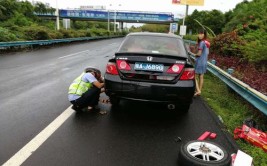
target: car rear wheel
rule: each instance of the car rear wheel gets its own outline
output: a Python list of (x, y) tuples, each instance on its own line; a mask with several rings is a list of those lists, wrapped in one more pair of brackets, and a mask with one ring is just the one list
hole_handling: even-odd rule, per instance
[(190, 141), (183, 145), (181, 147), (179, 154), (179, 160), (178, 158), (179, 165), (186, 166), (215, 166), (213, 165), (220, 166), (229, 166), (231, 162), (231, 158), (225, 149), (218, 145), (218, 144), (208, 141), (202, 141), (197, 140), (193, 141)]

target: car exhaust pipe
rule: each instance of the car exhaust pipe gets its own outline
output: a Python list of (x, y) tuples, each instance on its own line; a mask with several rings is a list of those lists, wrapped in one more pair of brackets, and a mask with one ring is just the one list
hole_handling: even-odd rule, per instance
[(175, 105), (173, 104), (168, 104), (167, 106), (169, 110), (174, 110), (175, 109)]

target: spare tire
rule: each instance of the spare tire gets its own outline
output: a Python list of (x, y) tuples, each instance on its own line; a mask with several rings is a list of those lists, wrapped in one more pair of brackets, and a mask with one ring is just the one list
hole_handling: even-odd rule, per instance
[(231, 162), (231, 157), (226, 151), (226, 150), (217, 144), (209, 141), (205, 141), (193, 140), (195, 141), (190, 141), (183, 145), (181, 145), (178, 162), (180, 166), (230, 166)]

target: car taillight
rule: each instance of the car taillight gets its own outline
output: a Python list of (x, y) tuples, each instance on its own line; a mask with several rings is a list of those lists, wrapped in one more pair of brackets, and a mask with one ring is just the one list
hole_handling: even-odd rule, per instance
[(195, 72), (194, 68), (186, 68), (182, 74), (180, 78), (180, 80), (191, 80), (195, 79)]
[(167, 73), (174, 74), (179, 74), (182, 70), (184, 67), (184, 65), (182, 64), (175, 64), (171, 66), (167, 71)]
[(118, 70), (117, 72), (116, 64), (114, 63), (109, 62), (106, 67), (106, 73), (114, 75), (118, 75)]
[(121, 70), (125, 70), (130, 71), (131, 69), (130, 65), (124, 60), (118, 60), (116, 61), (117, 63), (118, 69)]

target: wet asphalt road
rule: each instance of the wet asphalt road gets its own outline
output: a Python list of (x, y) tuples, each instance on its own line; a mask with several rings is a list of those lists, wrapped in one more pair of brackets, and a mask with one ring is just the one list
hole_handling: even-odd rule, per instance
[[(196, 139), (206, 130), (217, 133), (217, 138), (213, 141), (223, 146), (230, 154), (236, 151), (221, 126), (217, 118), (199, 96), (193, 100), (188, 114), (181, 114), (176, 116), (163, 105), (139, 102), (122, 101), (118, 110), (112, 110), (110, 104), (100, 103), (100, 107), (108, 113), (104, 115), (94, 113), (73, 114), (21, 165), (59, 165), (126, 166), (137, 166), (141, 165), (148, 166), (172, 166), (177, 165), (179, 147), (184, 142)], [(78, 76), (86, 66), (96, 66), (104, 72), (107, 61), (114, 53), (123, 39), (111, 39), (81, 43), (76, 43), (71, 45), (40, 49), (29, 52), (22, 52), (0, 55), (0, 62), (0, 136), (0, 164), (3, 164), (70, 106), (67, 97), (67, 89), (74, 78)], [(175, 142), (176, 137), (182, 137), (182, 142)], [(107, 98), (103, 93), (100, 98)]]

